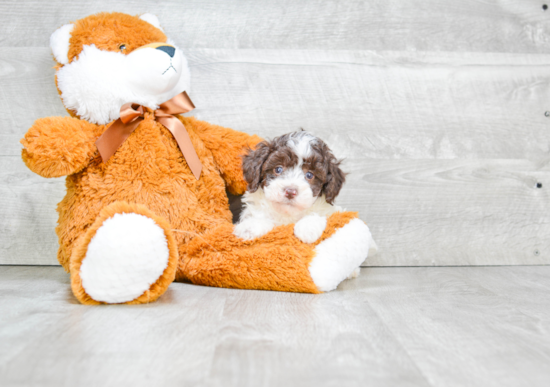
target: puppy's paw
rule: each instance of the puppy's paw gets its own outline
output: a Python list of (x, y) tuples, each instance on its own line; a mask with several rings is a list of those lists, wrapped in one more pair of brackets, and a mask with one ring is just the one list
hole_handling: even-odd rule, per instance
[(266, 234), (273, 229), (274, 225), (273, 222), (263, 219), (246, 219), (240, 223), (235, 226), (233, 233), (236, 236), (244, 240), (251, 240), (262, 236)]
[(346, 278), (349, 279), (353, 279), (358, 277), (360, 273), (360, 267), (358, 267)]
[(305, 243), (312, 243), (319, 239), (323, 233), (326, 227), (327, 221), (326, 217), (320, 216), (316, 214), (312, 214), (304, 217), (297, 222), (294, 227), (294, 233), (296, 237)]

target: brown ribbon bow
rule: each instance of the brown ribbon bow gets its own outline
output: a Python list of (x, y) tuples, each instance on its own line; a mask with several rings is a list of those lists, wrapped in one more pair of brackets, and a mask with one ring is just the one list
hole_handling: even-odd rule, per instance
[[(167, 101), (161, 104), (158, 109), (154, 111), (155, 120), (159, 122), (173, 134), (184, 157), (189, 167), (198, 181), (202, 169), (202, 165), (184, 125), (175, 115), (189, 112), (195, 108), (191, 100), (185, 91)], [(102, 158), (103, 162), (107, 162), (116, 151), (126, 140), (144, 118), (143, 117), (145, 110), (143, 106), (132, 103), (127, 103), (122, 106), (120, 110), (120, 118), (115, 121), (102, 135), (96, 142), (96, 145)]]

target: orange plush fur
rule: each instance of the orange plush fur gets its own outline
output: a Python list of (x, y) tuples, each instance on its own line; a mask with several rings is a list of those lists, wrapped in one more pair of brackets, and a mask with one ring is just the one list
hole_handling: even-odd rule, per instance
[[(278, 227), (263, 237), (252, 241), (243, 241), (234, 236), (226, 191), (242, 195), (247, 188), (241, 171), (241, 156), (247, 147), (253, 147), (262, 139), (191, 118), (178, 116), (188, 132), (203, 166), (201, 178), (197, 181), (188, 167), (172, 134), (154, 119), (150, 109), (144, 119), (108, 162), (103, 162), (94, 143), (109, 125), (96, 125), (75, 116), (75, 112), (68, 112), (74, 117), (54, 117), (38, 119), (22, 140), (24, 161), (31, 170), (45, 177), (66, 176), (67, 194), (58, 205), (59, 221), (56, 230), (59, 240), (58, 260), (71, 275), (73, 292), (83, 304), (98, 304), (85, 291), (80, 280), (79, 272), (88, 244), (104, 221), (115, 214), (132, 212), (150, 217), (164, 230), (170, 253), (168, 266), (162, 275), (144, 295), (126, 303), (142, 303), (156, 300), (174, 279), (210, 286), (319, 293), (307, 269), (315, 253), (315, 244), (304, 244), (293, 235), (292, 226)], [(117, 51), (119, 42), (125, 41), (127, 54), (148, 43), (167, 41), (162, 31), (136, 17), (118, 13), (102, 13), (76, 21), (70, 41), (69, 63), (77, 58), (84, 45), (94, 44), (102, 50)], [(325, 233), (318, 243), (358, 216), (354, 213), (336, 213), (329, 220)]]

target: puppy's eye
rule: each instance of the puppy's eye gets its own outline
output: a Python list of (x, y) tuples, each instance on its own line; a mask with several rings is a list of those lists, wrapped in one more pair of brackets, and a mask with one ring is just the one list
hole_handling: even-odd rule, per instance
[(126, 49), (126, 45), (125, 44), (121, 44), (120, 46), (119, 44), (119, 50), (123, 51), (124, 50)]
[(314, 176), (313, 173), (309, 172), (307, 172), (305, 176), (306, 178), (306, 179), (310, 180), (313, 179)]
[(274, 170), (275, 174), (279, 175), (280, 174), (283, 172), (283, 167), (279, 167), (281, 166), (277, 167)]

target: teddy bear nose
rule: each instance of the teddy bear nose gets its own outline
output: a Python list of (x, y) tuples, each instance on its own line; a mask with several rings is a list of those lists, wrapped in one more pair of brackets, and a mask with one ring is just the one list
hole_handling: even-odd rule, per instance
[(173, 57), (175, 52), (175, 48), (170, 46), (160, 46), (155, 49), (160, 50), (165, 52), (171, 57)]
[(297, 194), (297, 190), (294, 188), (286, 188), (285, 191), (285, 197), (289, 199), (290, 199), (294, 198)]

